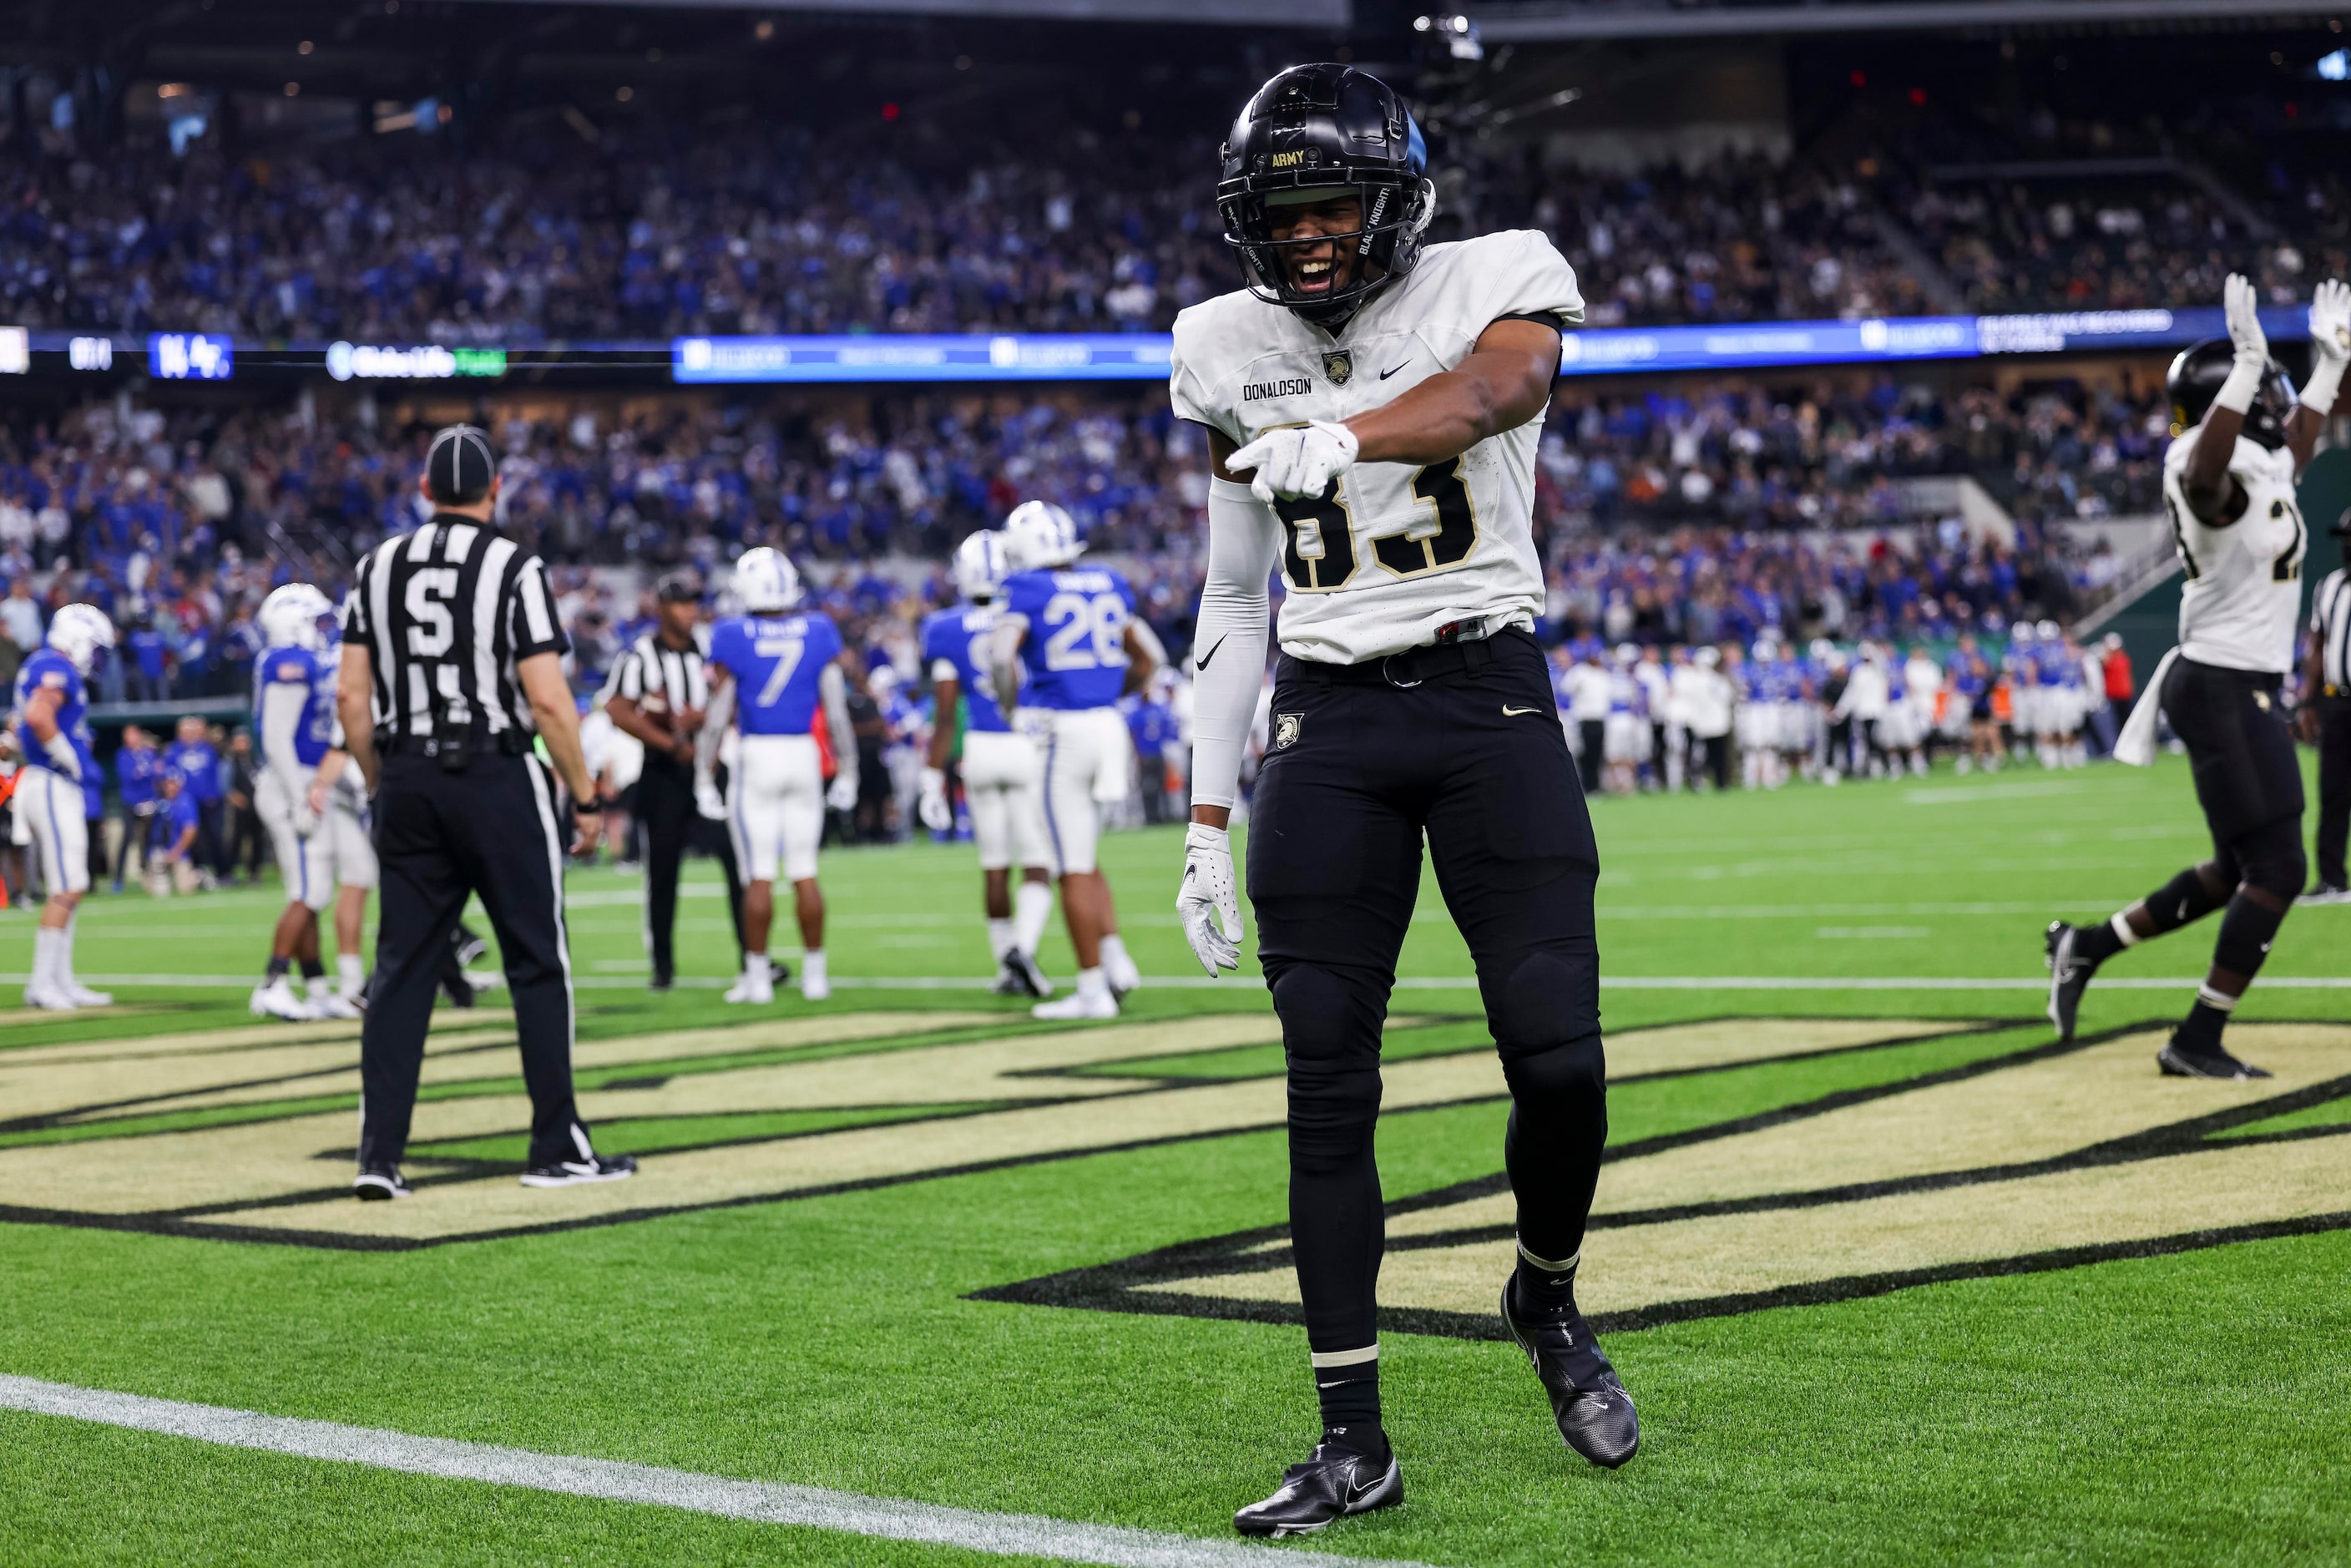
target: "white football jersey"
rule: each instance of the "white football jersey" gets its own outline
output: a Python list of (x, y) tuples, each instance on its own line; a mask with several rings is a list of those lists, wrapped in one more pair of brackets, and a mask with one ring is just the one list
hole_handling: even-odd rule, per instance
[(2163, 497), (2186, 577), (2179, 612), (2179, 639), (2181, 655), (2205, 664), (2281, 674), (2292, 668), (2301, 594), (2300, 577), (2308, 538), (2293, 487), (2296, 463), (2291, 449), (2270, 450), (2241, 435), (2229, 468), (2249, 497), (2245, 514), (2228, 527), (2210, 527), (2189, 511), (2181, 478), (2201, 424), (2173, 440), (2165, 456)]
[[(1325, 498), (1277, 502), (1284, 529), (1282, 568), (1288, 587), (1277, 630), (1283, 651), (1303, 660), (1356, 664), (1428, 643), (1440, 626), (1472, 619), (1534, 618), (1544, 607), (1544, 580), (1531, 536), (1534, 460), (1542, 425), (1541, 414), (1439, 465), (1356, 464)], [(1384, 405), (1419, 382), (1458, 366), (1490, 323), (1510, 316), (1537, 316), (1565, 326), (1582, 322), (1583, 307), (1573, 269), (1541, 232), (1520, 230), (1427, 246), (1413, 271), (1366, 303), (1336, 336), (1241, 289), (1184, 310), (1175, 323), (1171, 399), (1177, 416), (1210, 426), (1242, 446), (1270, 429), (1349, 418)]]

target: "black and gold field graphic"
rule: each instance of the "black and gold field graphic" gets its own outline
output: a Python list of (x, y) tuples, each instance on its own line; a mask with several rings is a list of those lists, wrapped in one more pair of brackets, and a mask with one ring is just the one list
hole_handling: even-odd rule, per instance
[[(1052, 1030), (992, 1011), (854, 1011), (582, 1041), (576, 1053), (582, 1105), (605, 1146), (639, 1153), (643, 1172), (629, 1182), (544, 1193), (517, 1183), (528, 1115), (508, 1018), (492, 1011), (440, 1015), (428, 1053), (408, 1169), (418, 1196), (400, 1204), (360, 1205), (348, 1195), (358, 1091), (356, 1024), (262, 1025), (168, 1034), (168, 1019), (125, 1014), (123, 1038), (0, 1051), (0, 1221), (94, 1226), (249, 1242), (395, 1249), (644, 1219), (681, 1211), (781, 1201), (1280, 1126), (1285, 1109), (1277, 1021), (1261, 1011)], [(2279, 1075), (2251, 1084), (2182, 1083), (2155, 1075), (2156, 1024), (2062, 1048), (2045, 1045), (2045, 1026), (1964, 1020), (1728, 1017), (1619, 1032), (1607, 1044), (1614, 1083), (1660, 1083), (1708, 1111), (1672, 1134), (1612, 1149), (1584, 1270), (1586, 1307), (1617, 1326), (2259, 1235), (2351, 1226), (2351, 1024), (2241, 1024), (2231, 1040)], [(1296, 1315), (1286, 1236), (1275, 1229), (1225, 1237), (979, 1292), (996, 1301), (1285, 1321)], [(1510, 1254), (1510, 1200), (1497, 1176), (1394, 1204), (1382, 1291), (1394, 1326), (1483, 1336)], [(1384, 1106), (1391, 1119), (1453, 1104), (1496, 1103), (1505, 1086), (1481, 1021), (1405, 1016), (1388, 1030)], [(1867, 1084), (1756, 1112), (1741, 1077), (1835, 1058), (1890, 1065)], [(1932, 1069), (1898, 1064), (1942, 1050)]]

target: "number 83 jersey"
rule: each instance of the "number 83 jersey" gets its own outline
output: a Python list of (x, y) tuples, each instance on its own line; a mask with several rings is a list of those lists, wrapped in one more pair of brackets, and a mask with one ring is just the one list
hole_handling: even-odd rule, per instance
[(2292, 668), (2301, 596), (2301, 570), (2308, 540), (2294, 487), (2295, 460), (2290, 449), (2272, 450), (2241, 435), (2229, 471), (2247, 495), (2246, 511), (2232, 523), (2216, 528), (2199, 519), (2188, 507), (2181, 477), (2202, 426), (2175, 437), (2164, 457), (2164, 499), (2185, 574), (2179, 620), (2179, 642), (2182, 656), (2213, 666), (2282, 674)]
[[(1321, 497), (1279, 501), (1286, 593), (1278, 625), (1281, 649), (1301, 660), (1359, 663), (1430, 642), (1439, 627), (1464, 620), (1531, 618), (1541, 613), (1545, 586), (1531, 528), (1540, 416), (1437, 465), (1358, 463)], [(1239, 446), (1273, 428), (1350, 418), (1386, 404), (1420, 382), (1458, 367), (1492, 322), (1519, 317), (1562, 328), (1581, 322), (1583, 307), (1573, 271), (1541, 232), (1518, 230), (1427, 247), (1412, 271), (1374, 296), (1334, 335), (1243, 289), (1186, 309), (1176, 321), (1170, 396), (1177, 417), (1208, 425)]]

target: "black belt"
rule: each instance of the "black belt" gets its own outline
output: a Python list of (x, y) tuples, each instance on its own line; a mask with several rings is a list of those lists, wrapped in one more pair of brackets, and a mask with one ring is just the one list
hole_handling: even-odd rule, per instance
[(438, 758), (446, 751), (461, 748), (475, 754), (491, 752), (508, 757), (528, 756), (532, 750), (530, 735), (511, 728), (493, 735), (468, 733), (453, 736), (396, 736), (385, 742), (381, 748), (387, 755), (417, 756)]
[(1532, 644), (1532, 634), (1513, 624), (1489, 633), (1481, 630), (1448, 637), (1441, 628), (1438, 642), (1381, 658), (1351, 664), (1330, 664), (1290, 658), (1284, 660), (1287, 674), (1311, 684), (1383, 685), (1406, 689), (1436, 678), (1492, 664), (1499, 656), (1492, 643), (1504, 637), (1516, 637)]

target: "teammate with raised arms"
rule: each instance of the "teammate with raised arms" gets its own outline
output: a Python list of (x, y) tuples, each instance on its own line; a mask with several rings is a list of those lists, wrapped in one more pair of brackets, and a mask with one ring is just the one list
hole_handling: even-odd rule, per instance
[(1059, 506), (1031, 500), (1013, 509), (1003, 528), (1010, 569), (989, 654), (998, 700), (1004, 711), (1025, 713), (1024, 727), (1043, 749), (1041, 804), (1066, 920), (1079, 968), (1072, 995), (1031, 1009), (1041, 1019), (1103, 1019), (1118, 1016), (1118, 997), (1140, 982), (1119, 935), (1112, 889), (1096, 863), (1101, 808), (1125, 799), (1133, 785), (1133, 744), (1116, 701), (1166, 661), (1152, 629), (1134, 616), (1134, 594), (1123, 574), (1110, 568), (1075, 566), (1083, 547), (1071, 516)]
[(33, 969), (23, 996), (27, 1007), (62, 1010), (110, 1005), (111, 997), (82, 986), (75, 977), (72, 953), (78, 903), (89, 885), (86, 785), (99, 777), (88, 716), (88, 678), (96, 667), (99, 653), (115, 647), (114, 625), (102, 612), (84, 602), (61, 606), (50, 622), (43, 645), (27, 656), (17, 673), (14, 694), (18, 747), (26, 770), (12, 796), (31, 838), (45, 897), (35, 936)]
[[(951, 569), (962, 602), (927, 616), (921, 629), (922, 655), (934, 685), (934, 725), (917, 805), (925, 826), (942, 832), (954, 825), (945, 768), (956, 737), (958, 702), (963, 713), (961, 775), (983, 878), (984, 908), (991, 950), (998, 966), (998, 994), (1049, 998), (1053, 988), (1035, 961), (1037, 946), (1051, 911), (1051, 860), (1039, 794), (1042, 758), (1029, 737), (1013, 731), (986, 674), (1006, 567), (1002, 536), (979, 529), (960, 541)], [(1023, 869), (1016, 902), (1009, 870), (1016, 863)]]
[(1531, 1356), (1567, 1446), (1598, 1466), (1624, 1464), (1638, 1445), (1634, 1406), (1575, 1304), (1574, 1281), (1607, 1129), (1593, 892), (1599, 870), (1591, 824), (1532, 627), (1546, 592), (1532, 534), (1533, 463), (1566, 328), (1583, 318), (1576, 276), (1542, 233), (1520, 230), (1424, 247), (1436, 201), (1419, 131), (1396, 92), (1360, 68), (1326, 63), (1283, 70), (1244, 107), (1224, 147), (1218, 206), (1248, 287), (1184, 310), (1176, 322), (1171, 395), (1176, 415), (1207, 426), (1212, 461), (1207, 571), (1197, 624), (1195, 802), (1177, 907), (1195, 953), (1210, 974), (1239, 965), (1239, 907), (1227, 826), (1265, 663), (1270, 571), (1286, 576), (1270, 741), (1252, 801), (1248, 868), (1261, 961), (1281, 1023), (1288, 1070), (1290, 1230), (1323, 1436), (1272, 1495), (1236, 1514), (1245, 1534), (1294, 1534), (1402, 1500), (1401, 1469), (1381, 1424), (1375, 1285), (1383, 1249), (1383, 1200), (1374, 1153), (1384, 1019), (1419, 885), (1424, 834), (1449, 910), (1468, 945), (1512, 1101), (1503, 1154), (1517, 1202), (1518, 1266), (1501, 1291), (1501, 1325)]
[(824, 940), (824, 904), (816, 872), (828, 796), (812, 726), (821, 704), (840, 766), (829, 797), (834, 810), (853, 810), (858, 789), (857, 753), (848, 712), (843, 640), (829, 615), (802, 609), (799, 572), (779, 550), (758, 546), (738, 559), (732, 582), (744, 613), (720, 620), (713, 629), (707, 660), (712, 684), (710, 707), (697, 741), (705, 777), (730, 715), (740, 731), (740, 755), (728, 781), (727, 820), (744, 879), (745, 971), (725, 999), (764, 1006), (773, 1001), (773, 971), (768, 951), (778, 867), (791, 883), (805, 951), (799, 979), (803, 999), (819, 1002), (831, 996)]
[(2311, 457), (2351, 361), (2351, 288), (2336, 279), (2320, 283), (2307, 318), (2314, 350), (2312, 371), (2299, 396), (2270, 355), (2252, 282), (2232, 274), (2223, 286), (2227, 335), (2183, 350), (2168, 372), (2174, 437), (2164, 457), (2164, 499), (2184, 573), (2177, 645), (2159, 663), (2114, 749), (2116, 759), (2143, 766), (2153, 760), (2158, 707), (2185, 747), (2216, 853), (2102, 923), (2081, 927), (2053, 921), (2044, 936), (2052, 977), (2048, 1012), (2062, 1040), (2074, 1036), (2081, 999), (2098, 966), (2121, 950), (2223, 910), (2211, 963), (2189, 1011), (2156, 1058), (2164, 1074), (2237, 1081), (2272, 1076), (2226, 1050), (2222, 1033), (2305, 883), (2303, 776), (2283, 703), (2283, 685), (2294, 664), (2307, 535), (2294, 485)]

